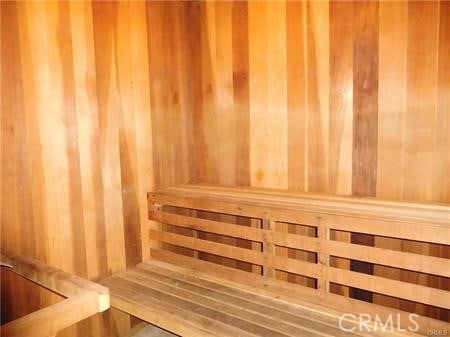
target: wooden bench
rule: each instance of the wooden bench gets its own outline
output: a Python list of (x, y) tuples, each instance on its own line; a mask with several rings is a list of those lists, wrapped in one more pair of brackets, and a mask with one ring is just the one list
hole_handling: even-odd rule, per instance
[[(9, 253), (2, 251), (1, 258), (2, 268), (8, 268), (12, 272), (17, 274), (65, 298), (64, 300), (9, 322), (1, 326), (1, 335), (5, 337), (53, 337), (60, 331), (95, 314), (109, 309), (109, 293), (108, 289), (100, 285), (71, 274), (52, 267), (29, 257)], [(14, 297), (14, 293), (9, 295)]]
[[(414, 335), (411, 331), (397, 331), (394, 326), (425, 335), (432, 333), (449, 333), (450, 327), (448, 322), (422, 316), (412, 316), (407, 312), (343, 296), (345, 289), (354, 288), (427, 305), (446, 310), (450, 308), (448, 285), (450, 267), (449, 258), (362, 245), (339, 239), (355, 233), (443, 245), (447, 252), (450, 241), (450, 207), (445, 205), (429, 205), (383, 201), (363, 198), (337, 197), (293, 193), (276, 190), (198, 185), (183, 185), (148, 194), (150, 224), (149, 233), (151, 259), (125, 272), (114, 275), (103, 283), (110, 288), (112, 305), (151, 323), (183, 336), (400, 336)], [(441, 277), (443, 287), (437, 288), (349, 270), (341, 267), (351, 260)], [(417, 324), (412, 326), (411, 316)]]

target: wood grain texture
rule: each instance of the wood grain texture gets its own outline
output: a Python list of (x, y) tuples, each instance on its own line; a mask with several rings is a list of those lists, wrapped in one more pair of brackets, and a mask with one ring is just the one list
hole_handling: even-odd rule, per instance
[(308, 190), (318, 192), (327, 192), (329, 188), (329, 86), (329, 3), (310, 1), (307, 5), (307, 85), (308, 108), (307, 129), (308, 138), (307, 143), (307, 164)]
[[(235, 119), (244, 118), (238, 133), (218, 131), (217, 125), (227, 126), (229, 115), (218, 114), (214, 105), (200, 106), (203, 111), (193, 110), (193, 123), (200, 128), (190, 141), (190, 152), (203, 154), (191, 164), (191, 182), (217, 182), (225, 167), (235, 170), (238, 177), (245, 177), (238, 185), (268, 186), (303, 191), (366, 196), (422, 202), (448, 202), (450, 187), (448, 183), (448, 115), (447, 100), (449, 96), (447, 55), (448, 39), (443, 38), (447, 20), (448, 6), (445, 1), (418, 2), (310, 1), (295, 2), (285, 1), (283, 10), (280, 3), (252, 1), (248, 3), (232, 2), (233, 12), (245, 7), (245, 15), (221, 20), (230, 20), (233, 37), (232, 52), (222, 49), (220, 57), (231, 57), (233, 63), (242, 65), (243, 72), (234, 72), (232, 87), (221, 87), (227, 92), (232, 91), (235, 99), (239, 98), (239, 105), (234, 104)], [(219, 78), (230, 78), (230, 68), (225, 61), (207, 71), (202, 68), (212, 66), (204, 57), (206, 50), (194, 51), (190, 55), (200, 70), (189, 69), (203, 84), (196, 94), (199, 100), (212, 100), (205, 81), (217, 92)], [(215, 25), (203, 25), (196, 40), (206, 37), (217, 45), (208, 48), (218, 54), (219, 41), (229, 40), (229, 22), (221, 23), (224, 27), (220, 28)], [(426, 252), (430, 246), (368, 236), (362, 243), (383, 247)], [(230, 142), (247, 151), (232, 164), (228, 155), (218, 155), (210, 148), (216, 148), (218, 153), (234, 146)], [(417, 275), (405, 276), (377, 266), (375, 274), (394, 278), (408, 277), (418, 283)], [(221, 4), (209, 4), (209, 10), (200, 11), (192, 22), (210, 22), (212, 8)], [(425, 32), (415, 26), (422, 20), (421, 7), (430, 23)], [(398, 306), (398, 300), (375, 297), (375, 301), (390, 302), (394, 307)], [(339, 240), (350, 241), (349, 234), (335, 232)], [(420, 284), (431, 282), (426, 276), (421, 276)], [(440, 248), (439, 256), (447, 254)], [(345, 267), (349, 262), (339, 261)]]
[(377, 140), (378, 114), (378, 2), (356, 2), (354, 6), (354, 21), (353, 38), (354, 42), (353, 61), (354, 72), (353, 75), (354, 85), (353, 94), (354, 113), (353, 132), (353, 167), (352, 192), (354, 195), (371, 196), (376, 196)]
[[(276, 187), (301, 191), (367, 195), (398, 200), (450, 203), (449, 80), (449, 4), (445, 1), (415, 2), (343, 2), (339, 1), (267, 2), (117, 2), (1, 2), (1, 138), (1, 224), (2, 246), (96, 281), (149, 255), (148, 242), (141, 234), (154, 224), (147, 224), (145, 191), (190, 181)], [(113, 311), (70, 330), (67, 335), (91, 336), (114, 335), (130, 326), (130, 317)], [(375, 237), (375, 246), (448, 256), (448, 250), (404, 241), (388, 241)], [(427, 276), (396, 274), (392, 278), (407, 277), (423, 285), (431, 282)], [(390, 271), (375, 268), (375, 275), (388, 275)], [(399, 301), (391, 300), (392, 306), (399, 307)]]
[[(377, 2), (355, 2), (353, 16), (353, 39), (354, 45), (353, 56), (354, 78), (353, 101), (353, 161), (352, 194), (362, 196), (376, 196), (376, 187), (378, 124), (378, 45), (379, 41), (378, 24), (379, 16)], [(351, 260), (349, 269), (373, 275), (373, 264)], [(374, 237), (369, 235), (351, 233), (351, 242), (370, 246), (374, 246)], [(366, 291), (352, 288), (349, 296), (371, 302), (374, 296)]]
[[(330, 7), (330, 93), (330, 108), (329, 113), (330, 117), (329, 142), (329, 191), (338, 194), (351, 194), (352, 190), (353, 134), (353, 51), (354, 46), (353, 37), (353, 23), (354, 7), (351, 2), (331, 2)], [(331, 232), (332, 237), (345, 241), (350, 241), (350, 234), (343, 232)], [(341, 287), (331, 284), (330, 286), (335, 292), (348, 295), (348, 291), (345, 287)], [(348, 270), (350, 262), (338, 260), (335, 264)]]
[[(438, 128), (436, 124), (437, 104), (438, 62), (438, 51), (439, 21), (439, 3), (416, 2), (408, 4), (408, 38), (407, 53), (406, 106), (408, 112), (405, 117), (405, 161), (404, 172), (405, 180), (403, 199), (416, 199), (431, 200), (433, 185), (433, 155), (435, 134)], [(426, 284), (428, 280), (422, 275), (417, 275), (403, 272), (401, 278), (421, 284)], [(413, 244), (406, 249), (417, 252), (430, 252), (431, 247), (427, 245)], [(428, 310), (419, 305), (400, 302), (400, 308), (408, 308), (415, 307), (416, 311), (420, 313)]]
[[(407, 2), (379, 2), (379, 9), (379, 91), (378, 132), (377, 179), (377, 195), (383, 198), (402, 200), (404, 179), (397, 177), (398, 172), (403, 172), (404, 166), (404, 120), (406, 112), (406, 87), (407, 27), (408, 6)], [(396, 250), (401, 250), (402, 242), (383, 237), (376, 237), (374, 246)], [(374, 266), (374, 273), (379, 275), (390, 274), (398, 280), (402, 276), (400, 271), (389, 271), (382, 266)], [(374, 302), (382, 301), (389, 306), (398, 308), (399, 300), (392, 298), (379, 299), (379, 294), (374, 294)]]
[[(107, 288), (72, 274), (59, 270), (30, 257), (14, 254), (8, 255), (2, 250), (1, 258), (2, 264), (2, 277), (5, 265), (10, 273), (14, 273), (29, 281), (23, 288), (29, 288), (33, 289), (33, 293), (52, 291), (47, 297), (53, 299), (52, 295), (60, 295), (67, 298), (62, 301), (58, 299), (51, 305), (45, 308), (35, 307), (33, 311), (22, 317), (17, 317), (13, 320), (1, 326), (1, 331), (7, 336), (27, 336), (31, 334), (42, 337), (53, 336), (61, 331), (98, 313), (110, 308), (109, 292)], [(14, 307), (16, 289), (10, 288), (7, 294), (2, 293), (2, 305), (3, 307), (3, 296), (9, 296), (10, 306)], [(6, 311), (7, 319), (12, 313), (7, 306), (1, 308)], [(34, 289), (38, 286), (43, 289)], [(2, 283), (2, 291), (5, 290)], [(17, 285), (20, 287), (20, 280)]]
[[(262, 242), (264, 249), (258, 251), (245, 249), (171, 233), (154, 231), (150, 232), (150, 239), (162, 241), (177, 246), (256, 264), (262, 264), (264, 273), (258, 275), (264, 286), (268, 286), (267, 281), (273, 277), (272, 269), (308, 276), (318, 279), (319, 288), (305, 288), (290, 284), (289, 287), (313, 292), (315, 300), (322, 301), (328, 296), (337, 297), (329, 293), (327, 282), (368, 290), (369, 296), (373, 292), (426, 304), (447, 309), (449, 296), (445, 284), (441, 289), (434, 284), (420, 285), (407, 279), (397, 280), (353, 272), (327, 264), (327, 256), (341, 257), (399, 269), (448, 277), (450, 265), (450, 259), (339, 242), (327, 235), (328, 228), (389, 237), (449, 244), (448, 234), (450, 206), (379, 201), (375, 198), (347, 197), (327, 197), (323, 195), (303, 194), (280, 190), (249, 187), (226, 187), (208, 184), (191, 184), (167, 188), (149, 194), (149, 208), (156, 210), (149, 213), (150, 218), (164, 223), (232, 237)], [(156, 205), (168, 205), (229, 214), (236, 214), (264, 219), (262, 229), (247, 228), (218, 221), (207, 221), (194, 217), (182, 217), (154, 209)], [(313, 225), (317, 221), (318, 238), (302, 236), (272, 230), (274, 223), (305, 223)], [(299, 249), (318, 253), (318, 259), (308, 263), (273, 252), (276, 246)], [(342, 308), (344, 297), (335, 302), (335, 307)]]
[[(333, 309), (309, 303), (304, 298), (292, 299), (292, 290), (289, 297), (270, 292), (269, 284), (260, 284), (252, 289), (246, 285), (253, 280), (241, 277), (240, 284), (231, 282), (227, 279), (216, 277), (215, 272), (219, 266), (180, 256), (172, 264), (155, 260), (142, 263), (132, 269), (107, 279), (105, 283), (111, 290), (113, 303), (123, 310), (131, 312), (180, 335), (192, 337), (203, 336), (221, 336), (225, 337), (236, 335), (245, 337), (256, 336), (272, 336), (281, 337), (285, 336), (312, 337), (324, 336), (329, 337), (364, 336), (365, 334), (357, 331), (349, 333), (339, 328), (339, 317), (343, 308)], [(405, 336), (411, 335), (388, 331), (370, 332), (375, 336)], [(228, 271), (222, 266), (222, 273), (228, 273), (234, 281), (242, 275)], [(160, 251), (161, 255), (170, 259), (171, 254)], [(356, 322), (346, 321), (345, 325), (354, 326)], [(175, 264), (184, 262), (183, 268)], [(203, 272), (199, 272), (198, 268), (203, 268)], [(205, 269), (214, 271), (205, 273)]]
[[(249, 65), (250, 87), (250, 164), (251, 184), (255, 186), (276, 187), (287, 187), (287, 123), (286, 56), (286, 30), (285, 23), (286, 13), (285, 4), (281, 2), (250, 2), (248, 23), (249, 27)], [(271, 86), (274, 82), (281, 84), (276, 86)], [(270, 152), (273, 156), (267, 157)]]
[(288, 188), (294, 190), (304, 190), (307, 186), (307, 171), (305, 167), (307, 160), (306, 156), (307, 136), (307, 118), (308, 114), (307, 99), (307, 44), (306, 46), (307, 9), (306, 2), (288, 2), (286, 5), (286, 32), (287, 84), (288, 124), (288, 159)]
[[(436, 29), (438, 20), (445, 22), (446, 2), (431, 2), (422, 6), (434, 8), (430, 13), (436, 27), (434, 37), (424, 45), (414, 43), (413, 21), (421, 18), (408, 7), (421, 6), (420, 1), (414, 5), (403, 2), (286, 2), (284, 10), (278, 3), (252, 1), (232, 3), (233, 16), (214, 7), (225, 6), (218, 2), (195, 12), (192, 22), (194, 27), (196, 20), (207, 22), (197, 34), (193, 28), (189, 33), (210, 41), (204, 45), (210, 55), (221, 58), (219, 66), (194, 49), (190, 54), (198, 69), (188, 69), (201, 83), (206, 82), (197, 94), (200, 101), (210, 99), (209, 89), (215, 91), (215, 96), (232, 92), (235, 99), (233, 113), (238, 118), (248, 118), (247, 108), (252, 111), (249, 118), (236, 125), (240, 132), (219, 130), (218, 125), (228, 128), (226, 120), (229, 114), (217, 114), (215, 106), (197, 107), (203, 111), (193, 111), (193, 120), (201, 137), (194, 135), (190, 141), (192, 153), (203, 153), (193, 165), (191, 181), (218, 181), (219, 172), (230, 165), (230, 155), (218, 155), (207, 148), (213, 146), (221, 154), (222, 141), (238, 144), (247, 150), (253, 163), (247, 162), (247, 154), (235, 157), (237, 175), (250, 177), (253, 185), (261, 185), (258, 179), (275, 179), (269, 185), (297, 190), (347, 194), (370, 195), (399, 200), (405, 199), (423, 202), (446, 202), (445, 196), (450, 187), (447, 183), (438, 185), (431, 175), (420, 183), (429, 186), (434, 183), (437, 197), (432, 198), (432, 194), (413, 196), (408, 191), (408, 175), (415, 174), (403, 164), (408, 152), (408, 134), (413, 126), (405, 114), (408, 102), (407, 89), (407, 67), (413, 67), (416, 50), (434, 61), (434, 79), (435, 93), (420, 100), (424, 110), (437, 109), (438, 96), (442, 107), (446, 104), (446, 49), (447, 42)], [(436, 139), (434, 172), (441, 177), (448, 166), (444, 153), (447, 146), (445, 134), (446, 109), (441, 108), (439, 127), (442, 129)], [(258, 171), (259, 163), (272, 166), (275, 161), (286, 177), (279, 177), (278, 173), (265, 177), (264, 170)], [(429, 71), (428, 61), (424, 60), (417, 67), (416, 72)], [(239, 63), (239, 71), (232, 70), (224, 58), (230, 58), (235, 68)], [(220, 78), (228, 79), (229, 87), (217, 84)], [(439, 37), (439, 48), (429, 45)], [(276, 55), (268, 55), (274, 46), (278, 47)], [(271, 106), (277, 106), (277, 113), (269, 114)], [(229, 29), (230, 23), (233, 42), (229, 43)], [(229, 82), (229, 71), (233, 71), (233, 83)], [(285, 26), (278, 25), (278, 20), (285, 20)], [(284, 133), (279, 137), (272, 136), (278, 131)], [(422, 119), (428, 118), (426, 112), (421, 112)], [(274, 80), (271, 72), (276, 69), (277, 74)], [(438, 77), (441, 91), (436, 91)], [(204, 135), (214, 128), (211, 137)], [(437, 67), (439, 53), (441, 67)], [(210, 23), (214, 14), (215, 24)], [(435, 123), (433, 118), (426, 123)], [(225, 47), (233, 49), (231, 54)], [(430, 159), (422, 165), (429, 165)]]
[[(1, 2), (2, 35), (1, 40), (1, 124), (1, 213), (2, 247), (13, 252), (37, 258), (53, 266), (89, 279), (97, 280), (139, 262), (147, 250), (142, 251), (141, 228), (147, 217), (145, 192), (153, 188), (152, 133), (148, 60), (146, 3), (35, 2)], [(130, 327), (130, 316), (112, 311), (83, 322), (62, 332), (60, 336), (113, 336)], [(32, 291), (24, 283), (17, 292), (25, 294), (13, 306), (26, 307), (28, 303), (51, 303), (52, 299), (44, 292)]]

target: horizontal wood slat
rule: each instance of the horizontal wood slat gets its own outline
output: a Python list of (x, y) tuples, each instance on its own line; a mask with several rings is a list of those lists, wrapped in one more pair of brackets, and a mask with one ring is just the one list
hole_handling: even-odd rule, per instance
[(153, 210), (153, 204), (169, 205), (229, 214), (245, 216), (281, 222), (289, 222), (308, 225), (315, 224), (320, 217), (320, 223), (332, 229), (383, 236), (419, 241), (450, 245), (450, 237), (448, 233), (450, 226), (450, 207), (441, 206), (448, 212), (444, 217), (439, 210), (439, 222), (423, 220), (415, 222), (410, 219), (394, 218), (386, 219), (380, 210), (380, 215), (373, 218), (366, 214), (343, 215), (334, 209), (316, 211), (306, 208), (292, 209), (283, 204), (275, 206), (271, 204), (256, 201), (252, 204), (233, 199), (219, 200), (212, 197), (193, 194), (170, 194), (164, 190), (160, 192), (148, 193), (149, 209)]
[(96, 293), (98, 297), (98, 302), (99, 310), (103, 311), (109, 309), (109, 294), (108, 289), (98, 284), (58, 269), (27, 256), (15, 254), (2, 250), (0, 257), (1, 262), (10, 265), (13, 272), (54, 292), (60, 295), (68, 298), (84, 294), (90, 292)]
[(216, 221), (174, 214), (158, 211), (150, 211), (149, 216), (154, 220), (165, 224), (169, 224), (185, 228), (208, 232), (254, 241), (263, 242), (263, 232), (258, 229), (250, 227), (237, 225)]
[(285, 247), (314, 252), (322, 252), (334, 256), (364, 261), (387, 266), (447, 277), (450, 277), (450, 260), (442, 258), (378, 248), (328, 240), (321, 240), (317, 238), (303, 236), (301, 235), (270, 231), (263, 229), (249, 227), (230, 224), (221, 222), (174, 214), (157, 211), (152, 211), (149, 216), (156, 221), (181, 227), (244, 239), (261, 242), (265, 239), (276, 245)]
[(311, 330), (306, 331), (295, 326), (290, 325), (279, 320), (275, 326), (273, 319), (270, 315), (274, 310), (269, 309), (265, 312), (261, 312), (262, 306), (257, 310), (243, 310), (245, 307), (245, 303), (236, 303), (244, 300), (236, 301), (232, 296), (222, 296), (210, 290), (204, 290), (200, 287), (192, 287), (182, 281), (176, 280), (175, 285), (169, 281), (163, 280), (159, 277), (153, 277), (133, 270), (122, 277), (147, 288), (160, 292), (168, 296), (172, 296), (189, 302), (206, 311), (213, 310), (217, 320), (231, 323), (235, 326), (245, 331), (259, 335), (265, 335), (277, 337), (292, 336), (302, 336), (307, 337), (308, 333), (311, 337), (321, 337), (323, 335)]
[(369, 262), (376, 264), (388, 266), (414, 271), (447, 277), (450, 277), (450, 260), (448, 259), (429, 256), (374, 247), (345, 243), (346, 242), (330, 241), (320, 243), (322, 249), (332, 255), (345, 258)]
[[(153, 323), (184, 336), (206, 336), (205, 331), (210, 332), (210, 336), (234, 336), (251, 337), (255, 336), (292, 337), (332, 337), (367, 336), (366, 333), (355, 331), (351, 333), (339, 329), (339, 317), (343, 312), (299, 300), (292, 302), (278, 299), (269, 293), (259, 294), (256, 288), (239, 287), (228, 282), (224, 282), (205, 273), (153, 260), (142, 263), (127, 271), (114, 275), (103, 282), (111, 289), (113, 305), (145, 319), (150, 318)], [(405, 336), (410, 335), (389, 331), (383, 332), (378, 330), (370, 336)], [(358, 321), (346, 318), (346, 326), (356, 326)], [(220, 267), (205, 262), (203, 270)]]
[(450, 210), (450, 206), (443, 204), (424, 204), (390, 201), (385, 201), (374, 198), (342, 197), (304, 193), (296, 193), (272, 189), (236, 187), (227, 187), (212, 185), (191, 184), (165, 188), (161, 191), (150, 193), (150, 199), (165, 194), (182, 197), (194, 197), (225, 202), (238, 202), (244, 205), (249, 204), (299, 210), (313, 212), (349, 216), (359, 216), (392, 220), (397, 221), (409, 221), (433, 224), (448, 224)]
[(3, 336), (10, 337), (49, 337), (54, 336), (60, 331), (89, 317), (98, 313), (98, 294), (92, 291), (87, 292), (87, 293), (75, 296), (36, 311), (1, 326), (1, 332)]
[(450, 293), (447, 291), (400, 281), (388, 279), (376, 276), (359, 273), (331, 267), (327, 271), (327, 275), (330, 281), (337, 283), (371, 291), (395, 297), (407, 299), (413, 301), (443, 308), (450, 309)]
[(267, 264), (275, 269), (288, 272), (305, 276), (313, 278), (318, 278), (323, 276), (323, 269), (320, 265), (313, 263), (303, 261), (290, 258), (278, 257), (273, 257), (273, 261), (272, 264)]
[[(263, 199), (271, 202), (275, 200), (284, 203), (288, 201), (292, 203), (305, 203), (305, 201), (312, 205), (323, 207), (335, 206), (342, 211), (354, 212), (355, 206), (374, 208), (381, 207), (388, 207), (395, 211), (391, 213), (406, 212), (408, 217), (414, 214), (418, 218), (424, 218), (424, 214), (432, 218), (446, 217), (445, 213), (449, 208), (448, 204), (440, 203), (419, 203), (389, 200), (384, 200), (379, 198), (367, 197), (343, 196), (306, 192), (295, 192), (286, 190), (266, 188), (241, 186), (232, 186), (214, 185), (198, 183), (199, 184), (180, 185), (168, 187), (164, 191), (176, 192), (181, 191), (203, 193), (210, 196), (217, 195), (221, 197), (234, 196), (241, 198), (247, 196), (251, 198)], [(341, 205), (352, 205), (345, 208)]]
[(229, 258), (260, 265), (264, 264), (264, 257), (262, 253), (248, 249), (230, 246), (209, 241), (172, 233), (154, 230), (150, 230), (150, 239), (161, 241), (166, 243), (191, 249), (213, 254)]
[(202, 295), (219, 300), (225, 303), (229, 303), (239, 308), (258, 313), (261, 313), (270, 319), (276, 319), (280, 322), (285, 322), (294, 325), (302, 324), (302, 328), (315, 334), (319, 331), (323, 332), (336, 334), (336, 336), (344, 336), (346, 332), (338, 331), (332, 327), (336, 322), (330, 319), (326, 321), (327, 325), (311, 320), (311, 313), (305, 308), (298, 306), (294, 312), (292, 312), (292, 306), (285, 303), (271, 300), (239, 289), (226, 286), (200, 278), (194, 278), (188, 274), (181, 274), (154, 264), (149, 265), (144, 263), (138, 266), (132, 273), (133, 276), (141, 276), (163, 283), (182, 287), (196, 294)]
[[(0, 329), (2, 334), (9, 337), (25, 337), (29, 336), (42, 337), (54, 336), (60, 331), (87, 318), (96, 314), (107, 310), (110, 306), (110, 301), (109, 290), (105, 287), (74, 275), (55, 268), (30, 257), (11, 253), (4, 250), (1, 251), (0, 260), (2, 266), (30, 281), (59, 295), (66, 299), (25, 315), (19, 318), (2, 325)], [(15, 294), (11, 294), (13, 300)]]
[[(304, 304), (313, 315), (315, 311), (314, 305), (326, 306), (330, 311), (334, 311), (338, 317), (340, 311), (343, 311), (356, 314), (361, 313), (367, 313), (373, 316), (378, 315), (379, 318), (385, 321), (392, 315), (400, 318), (400, 327), (407, 328), (408, 318), (410, 313), (393, 308), (387, 308), (382, 306), (353, 299), (330, 293), (322, 294), (314, 289), (306, 287), (300, 287), (294, 284), (274, 279), (264, 278), (258, 275), (190, 257), (177, 254), (169, 251), (158, 249), (151, 249), (152, 264), (159, 260), (172, 266), (176, 266), (181, 270), (188, 269), (194, 276), (201, 274), (203, 278), (219, 280), (223, 284), (227, 284), (243, 290), (247, 290), (270, 297), (279, 298), (288, 303)], [(427, 317), (419, 315), (416, 319), (419, 325), (419, 329), (418, 333), (425, 335), (429, 329), (448, 329), (448, 323)]]
[(106, 279), (103, 283), (111, 290), (111, 302), (113, 306), (151, 323), (167, 329), (177, 334), (189, 337), (195, 337), (224, 336), (224, 334), (214, 332), (214, 330), (226, 333), (236, 333), (236, 331), (228, 329), (220, 322), (197, 314), (192, 310), (180, 308), (170, 303), (165, 299), (157, 298), (154, 296), (147, 296), (134, 287), (130, 281), (126, 283), (114, 277)]
[[(330, 285), (335, 284), (444, 309), (450, 309), (450, 293), (439, 284), (439, 288), (416, 284), (410, 280), (396, 279), (371, 275), (348, 270), (338, 262), (331, 262), (334, 257), (394, 268), (400, 272), (404, 270), (450, 278), (450, 259), (346, 242), (331, 234), (333, 230), (350, 233), (361, 233), (396, 239), (405, 239), (436, 244), (450, 244), (450, 207), (443, 205), (425, 205), (357, 198), (347, 198), (300, 194), (263, 189), (196, 185), (183, 185), (148, 194), (150, 218), (158, 222), (192, 230), (192, 236), (177, 234), (175, 228), (172, 232), (151, 230), (150, 239), (222, 257), (251, 263), (262, 268), (249, 270), (243, 278), (249, 280), (252, 274), (259, 274), (265, 284), (271, 280), (286, 284), (296, 275), (314, 279), (316, 283), (306, 282), (304, 287), (292, 283), (292, 287), (308, 289), (304, 291), (312, 296), (319, 296), (339, 306), (340, 300), (334, 299)], [(213, 220), (198, 218), (195, 212), (190, 216), (174, 214), (163, 210), (165, 205), (200, 211), (213, 212), (228, 218), (226, 222), (219, 221), (220, 215)], [(252, 227), (229, 223), (231, 216), (241, 216), (262, 222), (260, 227)], [(173, 253), (152, 249), (151, 256), (170, 262), (178, 260)], [(239, 248), (236, 238), (252, 241), (251, 249)], [(274, 288), (283, 289), (277, 282)], [(310, 227), (297, 232), (298, 228)], [(209, 233), (219, 236), (208, 236)], [(210, 267), (217, 270), (221, 267)], [(194, 254), (194, 260), (199, 256)]]

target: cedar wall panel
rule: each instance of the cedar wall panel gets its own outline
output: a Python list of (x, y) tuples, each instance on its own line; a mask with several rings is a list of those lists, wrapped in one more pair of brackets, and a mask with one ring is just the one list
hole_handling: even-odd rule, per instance
[[(147, 220), (146, 192), (153, 189), (152, 137), (146, 3), (46, 2), (1, 2), (1, 244), (3, 248), (38, 258), (54, 266), (93, 280), (98, 280), (137, 263), (147, 252), (147, 240), (141, 240), (141, 231)], [(128, 315), (113, 310), (85, 321), (59, 334), (63, 336), (113, 336), (128, 329), (133, 322)], [(21, 306), (37, 307), (49, 302), (48, 295), (27, 289), (25, 284), (15, 289), (12, 312), (22, 312)]]
[[(246, 2), (192, 4), (195, 17), (191, 16), (193, 24), (200, 19), (200, 26), (190, 30), (186, 38), (202, 44), (191, 49), (191, 56), (197, 69), (185, 69), (199, 84), (195, 94), (202, 103), (192, 108), (194, 129), (189, 144), (193, 160), (191, 180), (216, 183), (235, 183), (225, 176), (240, 176), (243, 184), (349, 195), (368, 195), (391, 199), (427, 202), (450, 202), (448, 119), (448, 52), (450, 41), (444, 37), (448, 27), (448, 3), (444, 1), (386, 2), (317, 1), (306, 2)], [(424, 19), (428, 21), (426, 29), (421, 27)], [(230, 129), (231, 119), (236, 127)]]

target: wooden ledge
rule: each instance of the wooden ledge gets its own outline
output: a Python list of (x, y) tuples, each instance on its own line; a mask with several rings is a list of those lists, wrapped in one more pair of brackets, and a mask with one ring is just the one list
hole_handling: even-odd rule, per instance
[(377, 198), (341, 196), (336, 196), (324, 194), (292, 192), (278, 189), (272, 189), (249, 187), (237, 187), (202, 184), (189, 184), (170, 187), (154, 192), (148, 193), (149, 202), (165, 204), (162, 200), (171, 196), (182, 198), (201, 198), (213, 201), (232, 203), (239, 203), (243, 205), (255, 205), (268, 208), (279, 208), (307, 211), (326, 214), (357, 217), (385, 219), (392, 221), (412, 221), (432, 225), (441, 225), (450, 229), (450, 205), (444, 204), (429, 204), (381, 200)]
[(105, 311), (110, 307), (109, 294), (109, 290), (105, 287), (71, 274), (52, 267), (29, 257), (13, 254), (2, 251), (1, 256), (2, 267), (11, 268), (11, 271), (66, 298), (62, 301), (5, 324), (0, 327), (3, 335), (10, 337), (24, 337), (28, 336), (41, 337), (47, 337), (56, 335), (59, 331), (97, 313)]

